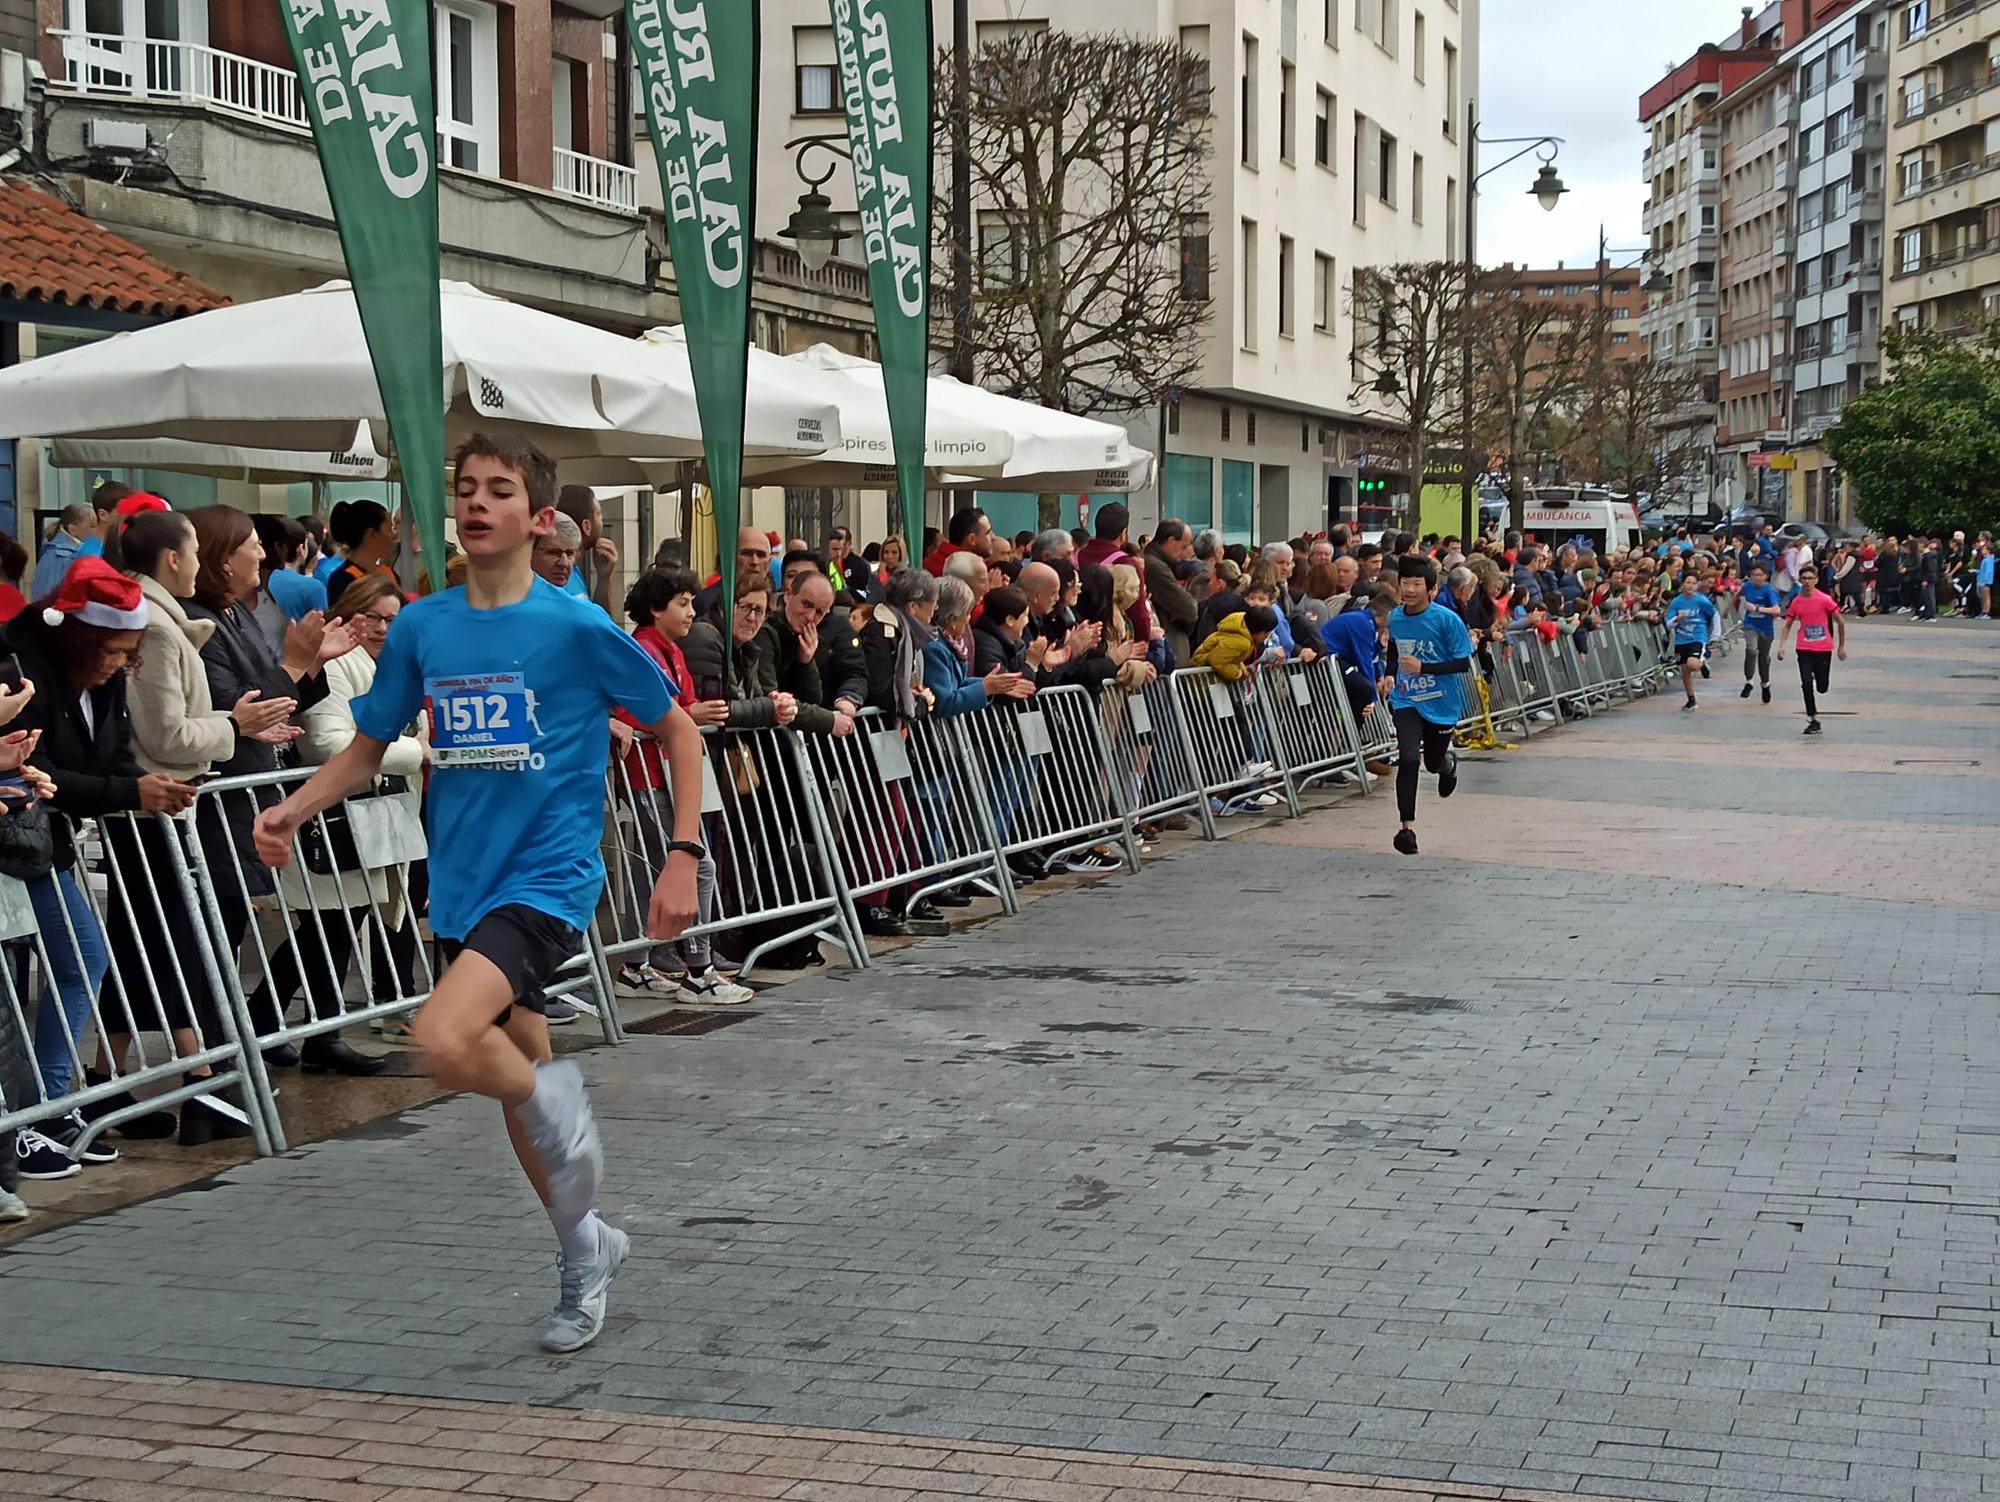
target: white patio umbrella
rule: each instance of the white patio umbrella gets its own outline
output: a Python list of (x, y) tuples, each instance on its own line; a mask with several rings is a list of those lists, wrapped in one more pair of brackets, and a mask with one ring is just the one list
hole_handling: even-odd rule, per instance
[(357, 424), (352, 443), (342, 450), (294, 452), (200, 443), (182, 439), (55, 439), (50, 445), (50, 459), (56, 468), (132, 468), (211, 477), (255, 484), (284, 484), (302, 480), (384, 481), (392, 477), (393, 461), (375, 451), (368, 423)]
[(944, 475), (941, 487), (948, 490), (972, 489), (1003, 493), (1058, 494), (1125, 494), (1146, 488), (1154, 483), (1158, 461), (1150, 451), (1128, 445), (1123, 460), (1088, 470), (1025, 472), (1011, 466), (998, 480), (962, 474)]
[[(946, 488), (974, 488), (1011, 492), (1128, 491), (1150, 482), (1151, 456), (1133, 447), (1122, 427), (1000, 395), (941, 375), (928, 382), (933, 480)], [(893, 475), (881, 365), (820, 344), (791, 357), (792, 361), (834, 373), (868, 395), (881, 411), (880, 465), (891, 482)], [(975, 466), (954, 461), (938, 448), (937, 416), (942, 413), (961, 426), (979, 425), (1005, 433), (1010, 444), (998, 465)]]
[[(377, 452), (387, 452), (383, 409), (350, 286), (333, 281), (306, 293), (234, 305), (107, 339), (0, 372), (0, 437), (166, 438), (287, 452), (339, 449), (353, 441), (357, 421), (371, 423)], [(463, 282), (441, 285), (444, 360), (440, 387), (450, 437), (485, 429), (530, 438), (556, 459), (595, 455), (690, 457), (701, 453), (699, 420), (684, 348), (646, 351), (633, 340), (487, 294)], [(792, 395), (753, 388), (746, 406), (745, 452), (762, 456), (818, 453), (840, 442), (837, 406), (830, 401), (802, 407)]]

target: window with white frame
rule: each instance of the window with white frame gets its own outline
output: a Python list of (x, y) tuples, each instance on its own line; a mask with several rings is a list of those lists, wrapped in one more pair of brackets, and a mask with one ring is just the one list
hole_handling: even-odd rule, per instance
[(1925, 160), (1922, 151), (1905, 155), (1898, 162), (1900, 191), (1904, 196), (1920, 191), (1925, 179)]
[(1923, 255), (1923, 237), (1921, 229), (1903, 232), (1898, 238), (1898, 262), (1901, 272), (1912, 273), (1920, 268)]
[(442, 164), (486, 176), (499, 176), (501, 155), (497, 71), (497, 19), (494, 7), (479, 0), (434, 0), (438, 156)]
[(1336, 265), (1334, 258), (1323, 253), (1316, 253), (1314, 260), (1313, 305), (1314, 328), (1321, 332), (1330, 332), (1337, 298)]

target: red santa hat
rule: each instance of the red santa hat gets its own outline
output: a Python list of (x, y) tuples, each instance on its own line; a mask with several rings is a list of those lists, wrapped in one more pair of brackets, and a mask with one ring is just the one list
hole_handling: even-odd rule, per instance
[(50, 628), (59, 627), (66, 617), (107, 630), (144, 630), (149, 616), (139, 584), (95, 556), (76, 559), (41, 613)]

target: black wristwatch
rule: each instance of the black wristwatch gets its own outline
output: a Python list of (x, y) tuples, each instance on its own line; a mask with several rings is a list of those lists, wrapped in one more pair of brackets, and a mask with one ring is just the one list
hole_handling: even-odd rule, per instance
[(707, 854), (706, 848), (696, 841), (670, 841), (666, 847), (669, 853), (680, 852), (690, 854), (698, 860), (705, 858)]

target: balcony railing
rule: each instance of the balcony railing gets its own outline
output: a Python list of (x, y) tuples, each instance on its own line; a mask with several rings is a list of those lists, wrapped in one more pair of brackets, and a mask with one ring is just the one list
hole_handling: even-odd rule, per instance
[(287, 128), (310, 129), (294, 71), (193, 43), (71, 31), (52, 32), (62, 48), (62, 84), (85, 93), (185, 102)]
[(638, 174), (634, 168), (556, 146), (553, 152), (553, 188), (558, 193), (619, 212), (636, 213), (638, 209)]

